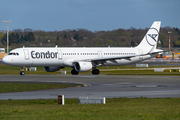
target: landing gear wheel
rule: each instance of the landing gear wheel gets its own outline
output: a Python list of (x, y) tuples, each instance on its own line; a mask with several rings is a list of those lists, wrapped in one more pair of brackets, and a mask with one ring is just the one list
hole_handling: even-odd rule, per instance
[(92, 72), (93, 75), (98, 75), (100, 73), (99, 69), (93, 69)]
[(72, 69), (71, 72), (72, 75), (78, 75), (79, 72), (74, 69)]
[(22, 71), (21, 70), (20, 75), (24, 75), (25, 73), (26, 72)]

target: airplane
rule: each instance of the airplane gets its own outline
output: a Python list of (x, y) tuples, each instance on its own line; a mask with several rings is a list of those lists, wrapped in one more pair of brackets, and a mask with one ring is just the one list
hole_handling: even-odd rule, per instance
[(114, 66), (125, 65), (139, 62), (150, 58), (155, 57), (159, 54), (162, 54), (163, 50), (159, 49), (156, 49), (157, 45), (161, 21), (155, 21), (149, 29), (148, 31), (138, 46), (134, 47), (75, 47), (57, 47), (59, 46), (51, 47), (28, 47), (18, 48), (11, 51), (1, 60), (6, 64), (14, 66), (20, 66), (22, 70), (20, 71), (20, 75), (24, 75), (25, 74), (24, 70), (25, 66), (31, 67), (35, 67), (39, 66), (44, 67), (44, 70), (48, 72), (53, 72), (58, 71), (63, 68), (66, 67), (70, 67), (72, 68), (71, 73), (73, 75), (78, 75), (79, 72), (90, 71), (92, 70), (92, 75), (97, 75), (101, 72), (95, 67), (100, 66)]

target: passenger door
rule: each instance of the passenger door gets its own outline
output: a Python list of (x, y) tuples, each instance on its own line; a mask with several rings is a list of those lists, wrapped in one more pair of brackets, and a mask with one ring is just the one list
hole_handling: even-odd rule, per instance
[(143, 53), (144, 52), (140, 49), (138, 49), (140, 57), (139, 55), (139, 59), (143, 59), (143, 55), (142, 57)]
[(25, 60), (29, 60), (29, 53), (27, 49), (24, 49), (24, 52)]
[(98, 51), (98, 58), (102, 58), (102, 52), (100, 51)]
[(62, 52), (59, 48), (57, 51), (58, 51), (58, 60), (61, 60), (62, 58)]

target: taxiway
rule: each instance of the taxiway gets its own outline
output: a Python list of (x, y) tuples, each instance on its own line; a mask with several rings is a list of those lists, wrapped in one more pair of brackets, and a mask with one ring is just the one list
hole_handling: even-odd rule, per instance
[(122, 75), (124, 76), (118, 75), (79, 75), (75, 76), (69, 75), (50, 75), (46, 74), (48, 75), (26, 75), (22, 76), (18, 75), (0, 75), (0, 82), (32, 82), (55, 83), (78, 84), (83, 84), (86, 86), (84, 87), (78, 87), (62, 89), (39, 90), (37, 91), (20, 92), (10, 93), (1, 93), (0, 95), (0, 99), (2, 100), (13, 99), (57, 99), (57, 94), (61, 94), (65, 95), (65, 98), (77, 98), (81, 96), (100, 96), (108, 98), (112, 98), (125, 97), (131, 98), (142, 97), (152, 98), (173, 97), (180, 97), (180, 81), (179, 76), (132, 76)]

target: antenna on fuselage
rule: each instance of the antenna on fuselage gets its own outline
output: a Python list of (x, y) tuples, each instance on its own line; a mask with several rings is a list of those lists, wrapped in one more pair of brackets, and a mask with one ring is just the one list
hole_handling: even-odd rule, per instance
[(57, 45), (54, 47), (57, 48), (59, 46)]

